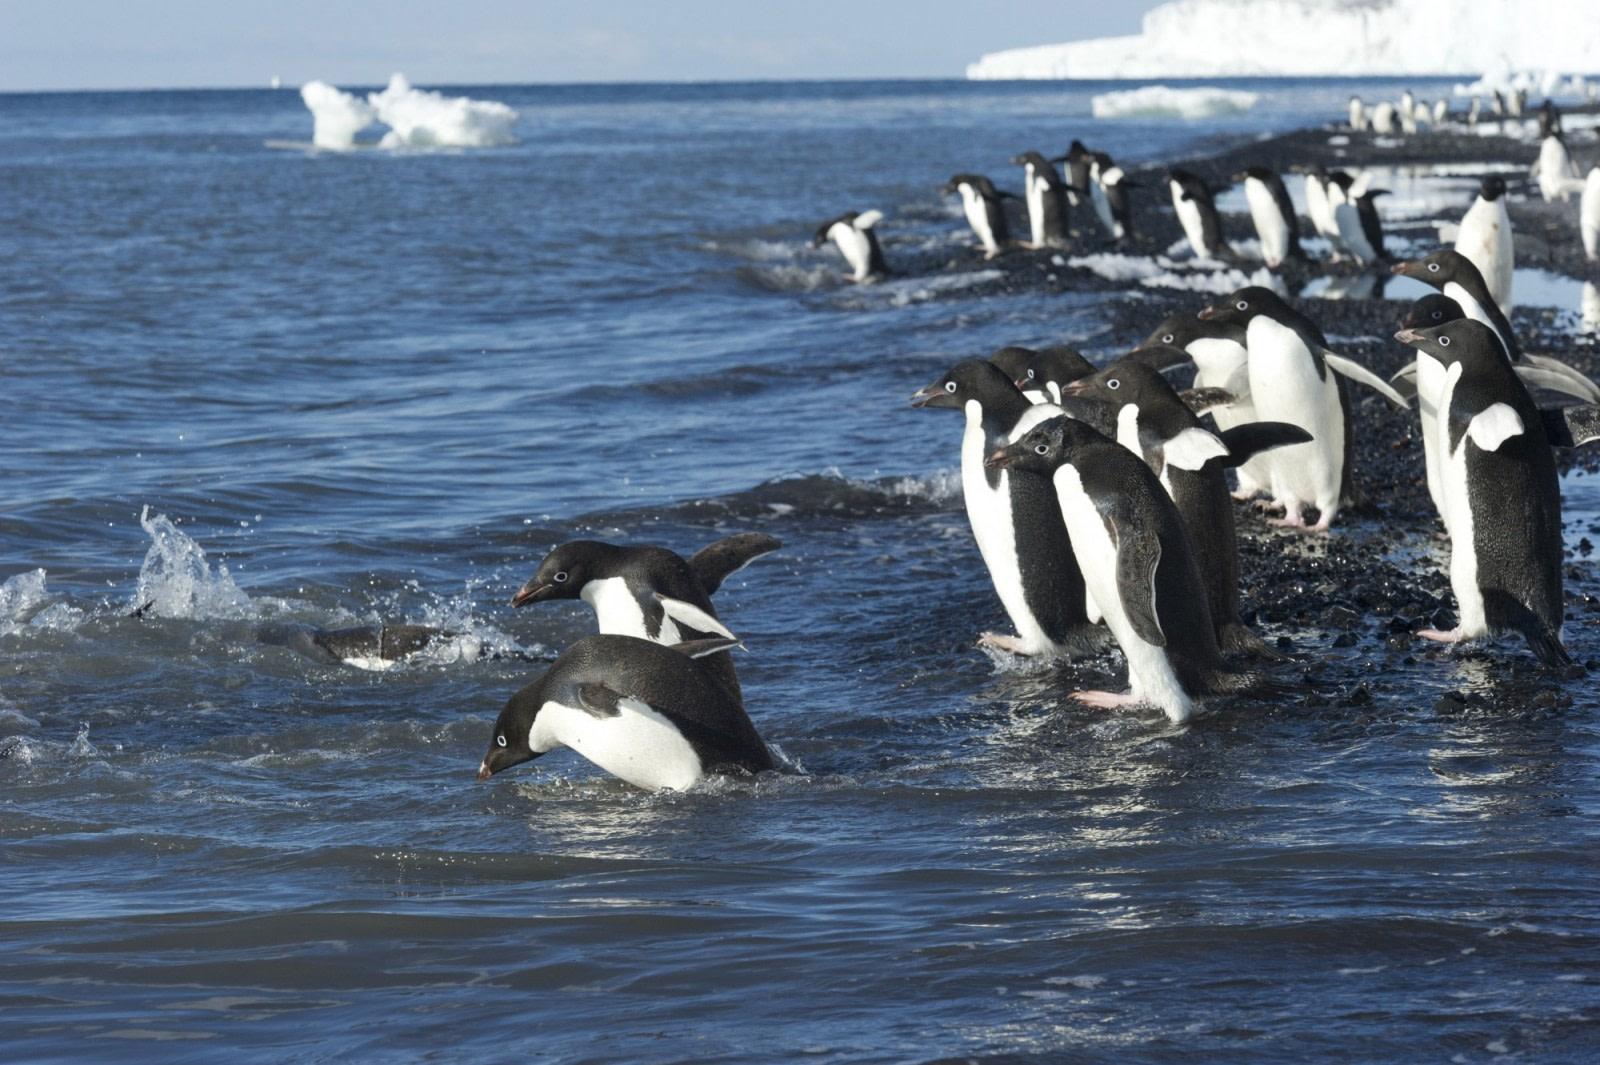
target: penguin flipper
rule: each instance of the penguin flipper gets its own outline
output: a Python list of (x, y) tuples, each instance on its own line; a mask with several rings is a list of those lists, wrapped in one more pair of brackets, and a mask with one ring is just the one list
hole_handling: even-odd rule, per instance
[(578, 708), (598, 719), (612, 718), (620, 715), (620, 701), (623, 697), (620, 693), (603, 684), (591, 682), (577, 684)]
[(1211, 460), (1227, 456), (1229, 452), (1227, 445), (1215, 435), (1203, 429), (1191, 427), (1181, 431), (1163, 445), (1163, 454), (1166, 462), (1177, 468), (1187, 470), (1200, 470)]
[(690, 567), (708, 595), (715, 593), (726, 579), (758, 557), (781, 547), (781, 542), (771, 536), (762, 533), (746, 532), (722, 538), (704, 547), (687, 560)]
[(1390, 376), (1390, 384), (1394, 386), (1399, 393), (1409, 399), (1415, 398), (1417, 391), (1416, 377), (1417, 369), (1414, 359)]
[(1592, 402), (1600, 402), (1600, 386), (1577, 370), (1556, 358), (1524, 352), (1521, 366), (1532, 366), (1548, 372), (1549, 377), (1541, 374), (1539, 380), (1529, 382)]
[(1496, 450), (1509, 439), (1523, 433), (1525, 429), (1522, 419), (1512, 407), (1505, 403), (1493, 403), (1473, 417), (1467, 427), (1467, 434), (1480, 449), (1491, 452)]
[(1240, 466), (1259, 453), (1279, 447), (1311, 441), (1314, 436), (1299, 426), (1282, 422), (1263, 421), (1242, 424), (1221, 432), (1219, 436), (1228, 449), (1228, 455), (1218, 460), (1212, 460), (1225, 469)]
[(1216, 408), (1232, 406), (1239, 401), (1239, 397), (1232, 391), (1219, 387), (1190, 388), (1179, 393), (1179, 397), (1192, 412), (1198, 416)]
[(1580, 446), (1600, 438), (1600, 404), (1553, 409), (1541, 409), (1540, 414), (1550, 443), (1554, 446), (1568, 448)]
[(1409, 405), (1407, 399), (1376, 374), (1352, 360), (1324, 349), (1322, 356), (1330, 367), (1347, 378), (1365, 384), (1382, 394), (1399, 408), (1404, 409)]
[(1158, 537), (1140, 530), (1130, 515), (1114, 509), (1103, 516), (1116, 547), (1116, 576), (1126, 618), (1138, 636), (1153, 646), (1165, 647), (1167, 642), (1157, 616), (1155, 577), (1162, 553)]
[(852, 223), (853, 227), (859, 230), (869, 230), (883, 220), (885, 214), (881, 211), (874, 208), (859, 214)]
[(707, 638), (680, 642), (676, 644), (670, 645), (669, 649), (685, 655), (690, 658), (700, 658), (736, 647), (743, 646), (737, 639)]
[(664, 613), (680, 625), (698, 632), (712, 633), (738, 643), (738, 638), (710, 613), (686, 601), (669, 597), (657, 592), (653, 596), (660, 604)]

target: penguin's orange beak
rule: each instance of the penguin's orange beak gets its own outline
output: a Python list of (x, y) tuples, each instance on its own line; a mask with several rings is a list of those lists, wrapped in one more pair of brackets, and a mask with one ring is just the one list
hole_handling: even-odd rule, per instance
[(1414, 344), (1424, 338), (1417, 331), (1408, 328), (1400, 331), (1395, 334), (1396, 340), (1409, 345)]
[(511, 607), (519, 608), (530, 603), (538, 602), (546, 598), (553, 586), (548, 584), (540, 583), (535, 580), (530, 580), (521, 587), (511, 600)]
[(1412, 274), (1414, 264), (1410, 262), (1401, 262), (1394, 264), (1391, 268), (1391, 273), (1394, 274), (1408, 276)]
[(476, 780), (477, 782), (481, 783), (489, 780), (493, 773), (486, 761), (480, 765)]

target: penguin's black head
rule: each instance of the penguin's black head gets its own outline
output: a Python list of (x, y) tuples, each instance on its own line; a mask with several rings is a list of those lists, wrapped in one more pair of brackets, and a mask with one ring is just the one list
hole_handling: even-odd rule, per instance
[(1493, 364), (1500, 361), (1499, 341), (1491, 329), (1479, 322), (1464, 317), (1441, 325), (1423, 329), (1405, 329), (1396, 334), (1396, 339), (1412, 347), (1447, 367), (1459, 362), (1469, 368), (1484, 364)]
[(1178, 313), (1168, 317), (1158, 324), (1148, 337), (1138, 345), (1135, 350), (1163, 347), (1185, 349), (1195, 340), (1211, 338), (1232, 339), (1243, 345), (1245, 339), (1243, 330), (1240, 326), (1189, 314)]
[(1413, 277), (1431, 286), (1441, 289), (1450, 281), (1466, 283), (1469, 277), (1476, 276), (1481, 283), (1481, 274), (1469, 259), (1452, 249), (1442, 248), (1421, 259), (1397, 263), (1391, 269), (1392, 273)]
[(1107, 438), (1085, 423), (1063, 416), (1057, 416), (1039, 424), (1021, 438), (998, 449), (985, 460), (985, 467), (1019, 470), (1050, 476), (1057, 468), (1070, 461), (1076, 449), (1095, 442), (1107, 443)]
[(911, 404), (917, 407), (939, 407), (963, 409), (968, 401), (976, 401), (986, 406), (997, 400), (1014, 397), (1021, 399), (1019, 391), (1008, 375), (987, 359), (969, 359), (962, 362), (935, 382), (912, 395)]
[(606, 559), (618, 550), (615, 546), (594, 541), (578, 540), (561, 545), (547, 555), (534, 574), (519, 590), (510, 602), (513, 608), (550, 600), (579, 598), (582, 588), (591, 580), (605, 575), (600, 572)]
[(1138, 360), (1124, 357), (1096, 373), (1065, 386), (1063, 393), (1109, 405), (1119, 410), (1129, 404), (1139, 406), (1158, 403), (1166, 397), (1178, 403), (1176, 395), (1158, 370)]
[(1246, 167), (1243, 177), (1252, 178), (1265, 183), (1269, 183), (1276, 176), (1276, 172), (1269, 167), (1257, 165)]
[(1018, 346), (1008, 346), (997, 350), (989, 356), (989, 360), (1020, 388), (1027, 387), (1039, 387), (1030, 383), (1028, 379), (1028, 368), (1031, 362), (1039, 353), (1034, 349)]
[(1094, 367), (1078, 350), (1068, 345), (1054, 345), (1035, 353), (1029, 362), (1024, 375), (1026, 382), (1033, 387), (1039, 387), (1053, 383), (1059, 388), (1094, 373)]
[(1026, 151), (1015, 156), (1009, 161), (1014, 165), (1023, 166), (1032, 165), (1036, 171), (1045, 171), (1050, 169), (1050, 163), (1038, 151)]
[(1463, 318), (1464, 314), (1456, 301), (1440, 293), (1432, 293), (1412, 303), (1400, 324), (1403, 330), (1418, 330), (1430, 328)]
[(1505, 194), (1507, 189), (1503, 178), (1497, 175), (1487, 175), (1480, 180), (1480, 197), (1486, 201), (1493, 202)]
[(986, 176), (967, 173), (960, 173), (952, 176), (942, 190), (944, 195), (951, 195), (957, 193), (963, 185), (970, 187), (974, 193), (981, 197), (992, 197), (997, 195), (995, 188)]
[(489, 746), (478, 771), (477, 780), (483, 783), (496, 773), (539, 757), (540, 752), (535, 752), (530, 745), (530, 735), (537, 714), (546, 701), (545, 688), (550, 675), (547, 671), (544, 677), (520, 690), (509, 699), (496, 721), (492, 731)]
[(1261, 314), (1274, 315), (1286, 307), (1281, 297), (1267, 288), (1260, 286), (1248, 286), (1235, 292), (1200, 311), (1198, 317), (1204, 321), (1237, 326), (1242, 328), (1247, 327), (1250, 321)]

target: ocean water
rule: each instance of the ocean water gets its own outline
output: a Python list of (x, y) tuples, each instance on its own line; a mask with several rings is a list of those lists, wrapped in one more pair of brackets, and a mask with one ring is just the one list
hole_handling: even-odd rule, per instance
[[(1411, 676), (1374, 678), (1377, 705), (1227, 707), (1182, 729), (1153, 714), (1088, 712), (1065, 701), (1062, 675), (984, 656), (975, 633), (1005, 626), (959, 505), (958, 416), (910, 410), (906, 398), (956, 361), (1012, 342), (1109, 351), (1100, 296), (1003, 292), (967, 260), (958, 204), (938, 192), (952, 172), (982, 171), (1018, 188), (1011, 155), (1082, 139), (1128, 163), (1150, 163), (1342, 115), (1349, 93), (1397, 93), (1397, 84), (1269, 80), (1248, 114), (1091, 119), (1093, 86), (943, 82), (472, 88), (521, 112), (516, 146), (475, 150), (309, 151), (311, 117), (293, 91), (0, 95), (0, 871), (0, 1034), (7, 1061), (1186, 1061), (1586, 1061), (1600, 1048), (1600, 702), (1584, 679), (1553, 703), (1495, 702), (1520, 648), (1425, 662)], [(729, 580), (718, 611), (749, 646), (738, 658), (750, 713), (785, 765), (780, 774), (645, 795), (563, 751), (479, 785), (473, 778), (503, 701), (593, 623), (579, 604), (511, 610), (509, 597), (553, 545), (579, 536), (692, 550), (744, 529), (774, 534), (785, 546)], [(262, 636), (289, 627), (383, 623), (441, 625), (456, 636), (385, 670), (321, 663)], [(920, 268), (870, 288), (841, 284), (839, 256), (807, 245), (822, 219), (876, 207), (887, 252)], [(1593, 480), (1568, 483), (1569, 506), (1600, 512)], [(1481, 696), (1455, 713), (1434, 706), (1443, 692)]]

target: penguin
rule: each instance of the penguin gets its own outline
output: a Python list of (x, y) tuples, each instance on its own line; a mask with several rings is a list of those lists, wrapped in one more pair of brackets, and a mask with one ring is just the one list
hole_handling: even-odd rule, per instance
[(1093, 154), (1080, 140), (1074, 139), (1064, 155), (1052, 158), (1050, 162), (1064, 164), (1064, 174), (1067, 196), (1070, 206), (1080, 206), (1090, 200), (1091, 172)]
[(1130, 689), (1122, 693), (1084, 691), (1071, 693), (1073, 699), (1101, 709), (1144, 704), (1160, 708), (1174, 724), (1190, 720), (1198, 697), (1245, 690), (1256, 680), (1254, 674), (1234, 672), (1223, 661), (1215, 637), (1192, 537), (1176, 507), (1149, 467), (1139, 458), (1085, 423), (1058, 415), (992, 453), (985, 464), (991, 469), (1048, 476), (1061, 501), (1061, 517), (1078, 547), (1086, 581), (1127, 661)]
[(1222, 237), (1221, 222), (1210, 191), (1200, 177), (1192, 172), (1181, 168), (1169, 169), (1169, 185), (1175, 212), (1196, 257), (1203, 259), (1217, 258), (1228, 251)]
[(1032, 405), (1052, 401), (1042, 388), (1033, 384), (1028, 378), (1028, 371), (1031, 361), (1040, 354), (1035, 349), (1019, 346), (1006, 346), (989, 355), (989, 361), (1002, 371), (1016, 386)]
[(1553, 100), (1548, 97), (1542, 102), (1538, 118), (1538, 135), (1541, 141), (1547, 136), (1563, 134), (1561, 115)]
[[(1355, 191), (1355, 180), (1342, 170), (1330, 175), (1330, 201), (1333, 205), (1333, 217), (1340, 243), (1360, 263), (1372, 263), (1386, 258), (1382, 228), (1374, 201), (1379, 196), (1388, 194), (1388, 190), (1383, 189)], [(1336, 185), (1338, 192), (1332, 192)]]
[(1132, 215), (1131, 190), (1143, 187), (1128, 177), (1122, 168), (1111, 163), (1110, 157), (1097, 153), (1092, 170), (1096, 183), (1110, 216), (1110, 230), (1113, 240), (1118, 242), (1135, 237)]
[[(728, 577), (749, 562), (782, 546), (777, 539), (760, 533), (743, 533), (717, 540), (687, 560), (665, 548), (644, 545), (624, 546), (589, 540), (568, 541), (550, 552), (510, 601), (513, 608), (550, 600), (581, 599), (595, 611), (599, 632), (628, 635), (669, 645), (704, 636), (734, 637), (718, 618), (710, 598)], [(737, 699), (742, 694), (730, 654), (713, 654), (703, 665), (713, 671)]]
[(1498, 175), (1487, 175), (1480, 180), (1480, 192), (1462, 219), (1454, 248), (1477, 266), (1485, 282), (1490, 296), (1505, 315), (1510, 315), (1512, 308), (1511, 298), (1514, 259), (1513, 230), (1505, 199), (1506, 187), (1504, 180)]
[(1446, 509), (1445, 522), (1451, 538), (1450, 581), (1457, 600), (1459, 624), (1452, 630), (1421, 629), (1418, 636), (1448, 644), (1511, 631), (1521, 633), (1538, 659), (1549, 667), (1571, 662), (1560, 640), (1563, 621), (1560, 495), (1554, 459), (1542, 419), (1522, 383), (1503, 358), (1491, 330), (1480, 322), (1464, 319), (1429, 329), (1400, 331), (1396, 337), (1442, 367), (1444, 381), (1437, 428)]
[(1395, 105), (1388, 101), (1382, 101), (1377, 104), (1372, 113), (1371, 124), (1373, 132), (1381, 136), (1390, 136), (1394, 134), (1397, 114)]
[(1053, 165), (1038, 152), (1030, 151), (1014, 157), (1012, 163), (1025, 168), (1025, 197), (1029, 215), (1031, 241), (1025, 246), (1033, 249), (1066, 247), (1068, 243), (1068, 208), (1065, 185)]
[(698, 657), (737, 645), (734, 639), (709, 639), (668, 646), (628, 635), (594, 634), (575, 642), (538, 678), (512, 695), (494, 723), (490, 745), (477, 773), (478, 782), (564, 745), (625, 782), (647, 790), (685, 790), (712, 773), (756, 773), (776, 768), (773, 758), (742, 706)]
[[(1257, 413), (1250, 392), (1245, 329), (1241, 325), (1203, 320), (1193, 315), (1177, 314), (1163, 320), (1135, 351), (1170, 345), (1185, 351), (1196, 366), (1193, 388), (1220, 388), (1233, 396), (1232, 403), (1211, 409), (1210, 414), (1219, 430), (1225, 431), (1257, 420)], [(1270, 488), (1270, 472), (1263, 458), (1251, 457), (1236, 469), (1237, 488), (1233, 498), (1247, 500)]]
[(1600, 262), (1600, 164), (1596, 164), (1589, 171), (1586, 177), (1580, 202), (1580, 226), (1582, 241), (1588, 262)]
[(1305, 198), (1307, 203), (1307, 214), (1315, 234), (1330, 241), (1332, 254), (1330, 258), (1337, 260), (1339, 256), (1338, 232), (1337, 225), (1333, 218), (1333, 206), (1328, 199), (1327, 184), (1327, 172), (1319, 163), (1305, 168), (1303, 177)]
[(1006, 375), (988, 360), (968, 359), (910, 398), (914, 406), (961, 410), (967, 418), (961, 450), (963, 495), (970, 526), (995, 588), (1018, 634), (983, 633), (979, 644), (1021, 655), (1045, 658), (1090, 654), (1102, 641), (1088, 619), (1085, 588), (1052, 484), (1045, 478), (983, 467), (990, 451), (1058, 412), (1048, 404), (1031, 405)]
[(1310, 434), (1296, 426), (1258, 422), (1219, 436), (1204, 430), (1198, 418), (1156, 368), (1125, 357), (1094, 374), (1066, 385), (1065, 394), (1106, 405), (1115, 415), (1115, 440), (1145, 461), (1170, 496), (1188, 525), (1206, 592), (1217, 643), (1224, 652), (1267, 658), (1280, 658), (1243, 625), (1238, 615), (1238, 557), (1236, 529), (1232, 505), (1223, 471), (1258, 452), (1310, 440)]
[(1408, 135), (1417, 134), (1416, 117), (1416, 100), (1411, 90), (1407, 89), (1402, 92), (1399, 102), (1395, 107), (1402, 133)]
[(1364, 103), (1359, 95), (1351, 95), (1348, 109), (1349, 127), (1353, 132), (1364, 132), (1367, 124)]
[(1552, 133), (1541, 140), (1539, 156), (1530, 173), (1537, 178), (1541, 194), (1546, 203), (1559, 199), (1565, 203), (1573, 193), (1581, 193), (1585, 185), (1572, 161), (1563, 137), (1558, 133)]
[[(460, 633), (432, 626), (384, 623), (328, 629), (293, 622), (264, 624), (257, 632), (258, 641), (268, 645), (283, 646), (324, 664), (340, 663), (366, 669), (386, 669), (413, 654), (458, 638)], [(524, 657), (515, 653), (506, 657)]]
[(1246, 199), (1260, 240), (1264, 262), (1271, 269), (1276, 269), (1291, 257), (1298, 259), (1305, 257), (1299, 242), (1299, 223), (1292, 201), (1282, 180), (1275, 170), (1262, 166), (1250, 166), (1243, 174), (1243, 183)]
[(1470, 101), (1467, 118), (1467, 123), (1470, 131), (1476, 132), (1481, 117), (1482, 105), (1481, 97), (1475, 94)]
[(1016, 380), (1017, 386), (1027, 392), (1034, 389), (1040, 390), (1044, 401), (1061, 405), (1064, 385), (1096, 372), (1094, 366), (1076, 349), (1066, 345), (1054, 345), (1033, 353), (1022, 373)]
[(1434, 103), (1431, 116), (1432, 123), (1436, 129), (1441, 129), (1446, 126), (1449, 121), (1449, 107), (1448, 100), (1444, 98), (1439, 98)]
[[(1360, 500), (1351, 478), (1351, 423), (1348, 393), (1342, 379), (1347, 376), (1373, 387), (1403, 409), (1407, 403), (1398, 392), (1363, 367), (1331, 352), (1319, 328), (1269, 289), (1251, 285), (1200, 311), (1202, 318), (1245, 327), (1250, 389), (1259, 419), (1298, 425), (1312, 435), (1310, 442), (1279, 448), (1265, 456), (1274, 506), (1283, 506), (1286, 516), (1271, 523), (1299, 531), (1326, 532), (1340, 507)], [(1302, 509), (1309, 504), (1320, 512), (1317, 524), (1308, 526)]]
[(965, 216), (974, 233), (978, 236), (987, 261), (999, 256), (1010, 241), (1002, 200), (1005, 194), (996, 189), (986, 176), (971, 174), (958, 174), (953, 176), (943, 190), (946, 195), (957, 192), (961, 195)]
[(865, 284), (876, 283), (889, 274), (874, 228), (884, 218), (881, 211), (871, 210), (863, 213), (849, 212), (822, 224), (818, 229), (811, 243), (813, 248), (819, 248), (831, 238), (852, 268), (852, 273), (842, 275), (848, 280)]

